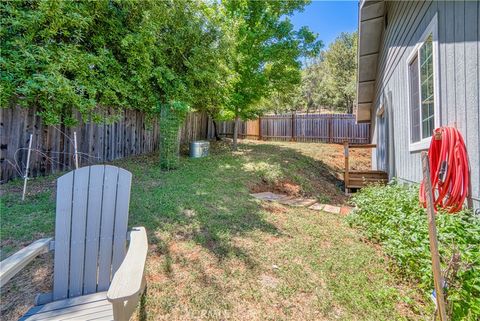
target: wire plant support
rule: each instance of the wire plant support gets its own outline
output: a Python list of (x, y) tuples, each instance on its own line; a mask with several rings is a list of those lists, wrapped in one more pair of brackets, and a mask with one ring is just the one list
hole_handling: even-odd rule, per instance
[(27, 156), (27, 160), (25, 172), (24, 177), (24, 181), (22, 197), (22, 201), (26, 200), (25, 199), (26, 190), (27, 186), (28, 176), (30, 160), (32, 144), (33, 136), (33, 134), (30, 134), (29, 140), (29, 144)]

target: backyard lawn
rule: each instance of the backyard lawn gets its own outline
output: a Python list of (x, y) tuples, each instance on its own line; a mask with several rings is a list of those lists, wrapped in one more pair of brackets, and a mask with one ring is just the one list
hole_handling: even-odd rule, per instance
[[(157, 155), (135, 157), (113, 162), (118, 166), (128, 169), (133, 175), (129, 225), (147, 227), (150, 245), (147, 263), (147, 294), (134, 318), (141, 320), (395, 320), (399, 319), (426, 320), (432, 308), (413, 285), (399, 280), (389, 269), (388, 261), (380, 248), (363, 240), (358, 232), (348, 226), (343, 216), (260, 201), (249, 196), (253, 192), (271, 191), (316, 198), (320, 203), (343, 204), (348, 201), (340, 190), (341, 182), (336, 176), (343, 163), (342, 146), (309, 143), (255, 142), (243, 141), (238, 152), (234, 152), (224, 143), (214, 144), (209, 157), (201, 159), (182, 158), (180, 169), (168, 172), (160, 172)], [(30, 180), (26, 202), (21, 201), (22, 182), (17, 180), (2, 186), (1, 207), (1, 238), (2, 258), (37, 238), (53, 235), (55, 176)], [(52, 257), (48, 254), (41, 257), (1, 289), (2, 320), (18, 318), (32, 304), (36, 293), (48, 291), (51, 286)], [(359, 154), (353, 161), (352, 167), (368, 166), (368, 155)]]

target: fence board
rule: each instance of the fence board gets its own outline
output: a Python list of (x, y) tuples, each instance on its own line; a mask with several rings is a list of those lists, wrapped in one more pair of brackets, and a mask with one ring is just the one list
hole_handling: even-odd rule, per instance
[[(111, 123), (96, 123), (88, 122), (69, 129), (63, 125), (53, 126), (44, 125), (35, 108), (28, 109), (16, 107), (14, 108), (0, 109), (0, 158), (1, 182), (23, 175), (25, 167), (29, 135), (33, 134), (33, 146), (38, 150), (32, 153), (30, 176), (43, 175), (73, 169), (73, 131), (77, 132), (78, 146), (80, 154), (79, 160), (80, 166), (109, 161), (125, 157), (158, 151), (159, 127), (157, 118), (148, 123), (142, 113), (134, 110), (125, 110), (117, 122)], [(268, 115), (256, 120), (239, 123), (239, 138), (288, 141), (338, 143), (348, 140), (350, 144), (365, 144), (370, 142), (370, 124), (356, 124), (354, 115), (344, 114), (297, 114), (295, 115)], [(181, 143), (187, 143), (193, 140), (214, 138), (213, 124), (205, 113), (189, 113), (180, 132)], [(228, 122), (218, 122), (217, 130), (221, 136), (231, 136), (233, 132), (233, 121)]]
[[(354, 115), (350, 114), (290, 114), (286, 115), (270, 115), (264, 116), (257, 120), (252, 120), (244, 122), (240, 122), (239, 129), (239, 137), (243, 138), (268, 140), (310, 142), (338, 143), (342, 143), (347, 140), (351, 144), (365, 144), (370, 142), (370, 124), (357, 124)], [(220, 136), (233, 136), (233, 121), (218, 122), (218, 130)], [(213, 138), (213, 129), (208, 132), (208, 138)]]
[[(157, 119), (147, 122), (145, 115), (138, 111), (126, 109), (115, 123), (96, 123), (88, 122), (69, 128), (62, 125), (52, 126), (46, 126), (35, 108), (28, 108), (14, 107), (14, 108), (0, 108), (0, 171), (0, 182), (5, 182), (15, 177), (23, 175), (25, 169), (29, 135), (33, 133), (33, 146), (36, 150), (32, 152), (29, 176), (45, 175), (61, 171), (70, 170), (74, 168), (73, 155), (73, 132), (77, 131), (79, 158), (79, 165), (83, 166), (157, 151), (159, 139), (159, 123)], [(209, 124), (207, 115), (202, 113), (189, 113), (181, 130), (181, 143), (187, 143), (193, 140), (206, 139)]]

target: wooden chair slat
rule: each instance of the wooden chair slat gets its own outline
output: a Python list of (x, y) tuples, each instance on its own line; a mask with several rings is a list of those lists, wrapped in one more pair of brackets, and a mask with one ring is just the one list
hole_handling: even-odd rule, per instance
[(117, 192), (117, 187), (119, 168), (107, 165), (105, 169), (103, 192), (102, 212), (101, 223), (99, 256), (98, 275), (98, 282), (97, 291), (104, 291), (108, 289), (111, 279), (112, 248), (113, 246), (114, 218)]
[(79, 306), (78, 305), (67, 307), (61, 309), (53, 310), (46, 312), (35, 314), (25, 318), (21, 321), (36, 321), (59, 320), (69, 321), (80, 320), (90, 320), (95, 317), (99, 314), (106, 314), (110, 317), (102, 320), (113, 320), (113, 311), (111, 303), (110, 303), (106, 299), (99, 301), (85, 303)]
[[(132, 174), (125, 170), (109, 165), (96, 165), (78, 169), (64, 175), (57, 180), (57, 196), (55, 234), (54, 283), (53, 292), (43, 296), (36, 304), (41, 304), (30, 309), (21, 320), (33, 320), (59, 319), (66, 320), (90, 319), (127, 320), (131, 316), (145, 287), (144, 269), (148, 246), (146, 233), (143, 227), (134, 228), (130, 233), (130, 248), (127, 255), (127, 230)], [(38, 251), (35, 246), (18, 254), (24, 256), (31, 252), (36, 255)], [(50, 240), (43, 240), (42, 250), (49, 248)]]
[(72, 213), (71, 243), (70, 248), (70, 264), (69, 287), (69, 292), (68, 297), (73, 297), (83, 295), (84, 260), (85, 256), (85, 245), (86, 225), (87, 213), (88, 195), (89, 177), (90, 167), (84, 167), (79, 169), (75, 170), (74, 178)]
[(74, 306), (80, 306), (84, 304), (91, 303), (99, 301), (104, 301), (106, 298), (106, 292), (99, 292), (93, 294), (81, 296), (69, 299), (59, 300), (61, 301), (56, 301), (42, 305), (36, 306), (33, 307), (24, 314), (24, 317), (26, 317), (37, 314), (42, 313), (58, 310)]
[(54, 271), (54, 278), (53, 299), (56, 300), (67, 298), (68, 294), (69, 261), (70, 257), (70, 236), (71, 222), (72, 200), (74, 176), (74, 172), (71, 172), (64, 175), (58, 179), (57, 184), (56, 218), (55, 229), (55, 248)]
[(95, 293), (97, 290), (97, 278), (98, 256), (99, 246), (100, 226), (101, 212), (102, 208), (103, 188), (104, 175), (105, 165), (96, 165), (90, 167), (89, 199), (88, 203), (87, 226), (85, 245), (86, 249), (85, 256), (84, 285), (83, 292), (86, 294)]
[(113, 276), (120, 266), (126, 255), (126, 242), (128, 219), (130, 194), (132, 175), (131, 173), (123, 169), (119, 169), (117, 194), (114, 232), (113, 252), (112, 265), (112, 279)]

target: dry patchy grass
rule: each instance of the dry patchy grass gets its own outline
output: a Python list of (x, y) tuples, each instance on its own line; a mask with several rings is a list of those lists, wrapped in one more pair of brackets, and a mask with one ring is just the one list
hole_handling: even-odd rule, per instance
[[(394, 277), (387, 269), (388, 264), (381, 251), (362, 241), (353, 229), (348, 228), (342, 216), (258, 201), (249, 196), (251, 188), (281, 189), (286, 193), (315, 198), (321, 202), (344, 204), (345, 200), (335, 173), (341, 166), (338, 155), (332, 158), (328, 154), (334, 150), (341, 155), (341, 147), (320, 144), (243, 142), (238, 153), (231, 153), (226, 144), (216, 144), (212, 149), (212, 156), (202, 159), (183, 159), (178, 171), (160, 172), (156, 155), (136, 157), (114, 163), (133, 172), (133, 181), (129, 225), (146, 225), (149, 235), (149, 253), (147, 261), (148, 290), (135, 319), (140, 320), (363, 320), (424, 319), (425, 304), (417, 293)], [(2, 198), (2, 251), (5, 255), (40, 236), (53, 235), (54, 207), (52, 176), (30, 182), (39, 185), (23, 204), (19, 201), (18, 182), (6, 184)], [(51, 287), (47, 275), (51, 275), (51, 259), (45, 256), (12, 280), (7, 288), (2, 289), (1, 299), (2, 320), (14, 319), (32, 304), (34, 293), (46, 291)]]

